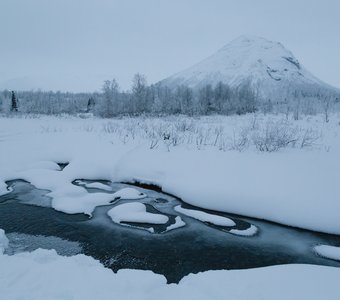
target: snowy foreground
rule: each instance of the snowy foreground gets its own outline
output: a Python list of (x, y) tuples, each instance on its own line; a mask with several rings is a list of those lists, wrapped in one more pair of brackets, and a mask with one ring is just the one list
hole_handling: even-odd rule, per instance
[(166, 285), (166, 279), (161, 275), (154, 274), (150, 271), (128, 270), (120, 270), (116, 275), (109, 269), (104, 268), (98, 261), (84, 255), (79, 255), (68, 257), (58, 256), (54, 250), (47, 250), (39, 249), (30, 253), (22, 253), (11, 256), (3, 255), (2, 250), (8, 245), (5, 235), (0, 229), (0, 298), (8, 300), (16, 299), (35, 300), (73, 299), (77, 300), (108, 299), (191, 299), (195, 300), (204, 299), (258, 299), (267, 300), (307, 299), (311, 300), (328, 299), (338, 299), (339, 295), (338, 282), (340, 275), (340, 269), (336, 268), (310, 265), (285, 265), (247, 270), (219, 271), (211, 271), (190, 275), (182, 279), (179, 284)]
[[(285, 121), (284, 115), (248, 115), (237, 117), (209, 117), (198, 119), (179, 117), (163, 119), (137, 119), (105, 120), (64, 117), (18, 118), (0, 118), (0, 194), (9, 193), (6, 181), (14, 179), (24, 179), (39, 188), (49, 190), (53, 208), (66, 213), (84, 213), (91, 215), (96, 206), (109, 204), (113, 196), (106, 193), (87, 193), (83, 187), (71, 184), (77, 178), (132, 182), (136, 181), (158, 185), (166, 192), (170, 193), (195, 206), (269, 220), (284, 224), (327, 233), (340, 234), (339, 213), (340, 209), (338, 173), (340, 168), (340, 128), (338, 115), (332, 115), (330, 123), (325, 123), (322, 116), (309, 117), (298, 121)], [(266, 143), (268, 132), (275, 138), (284, 132), (282, 139), (288, 138), (295, 142), (274, 151), (279, 142)], [(69, 163), (62, 172), (57, 163)], [(266, 149), (274, 152), (262, 152)]]
[[(113, 194), (109, 192), (111, 187), (99, 183), (88, 184), (87, 188), (101, 189), (106, 192), (87, 193), (81, 180), (73, 184), (76, 179), (104, 179), (118, 182), (122, 181), (151, 183), (195, 206), (260, 218), (307, 229), (336, 234), (340, 234), (340, 186), (338, 182), (340, 143), (339, 116), (332, 116), (330, 123), (324, 123), (321, 116), (286, 124), (295, 135), (296, 143), (273, 152), (264, 152), (248, 139), (273, 122), (281, 122), (282, 116), (249, 116), (240, 117), (211, 117), (198, 120), (181, 117), (166, 120), (152, 119), (126, 119), (110, 121), (105, 120), (43, 117), (39, 118), (0, 118), (0, 195), (10, 192), (5, 181), (16, 179), (24, 179), (39, 188), (49, 190), (53, 208), (66, 213), (84, 213), (90, 216), (97, 206), (110, 204), (118, 199), (143, 199), (146, 195), (133, 189), (125, 189)], [(212, 271), (189, 275), (176, 284), (167, 285), (165, 277), (155, 274), (150, 271), (122, 270), (115, 274), (92, 258), (82, 255), (67, 257), (60, 256), (53, 250), (39, 250), (29, 253), (21, 253), (10, 256), (5, 253), (9, 243), (4, 233), (0, 229), (0, 299), (82, 299), (241, 299), (338, 299), (340, 295), (338, 286), (340, 268), (308, 265), (284, 265), (246, 270)], [(149, 220), (155, 223), (166, 223), (164, 216), (147, 214), (144, 205), (137, 202), (133, 204), (116, 206), (109, 214), (113, 222), (120, 223), (132, 217), (141, 221)], [(177, 210), (201, 220), (227, 225), (233, 225), (232, 220), (184, 209), (179, 206)], [(339, 260), (339, 247), (320, 245), (313, 248), (318, 255)], [(319, 135), (318, 140), (309, 135), (307, 140), (302, 139), (311, 129)], [(256, 234), (257, 227), (252, 227), (244, 235)], [(173, 226), (184, 226), (180, 217)], [(69, 163), (63, 170), (57, 163)], [(244, 142), (244, 130), (249, 130)]]

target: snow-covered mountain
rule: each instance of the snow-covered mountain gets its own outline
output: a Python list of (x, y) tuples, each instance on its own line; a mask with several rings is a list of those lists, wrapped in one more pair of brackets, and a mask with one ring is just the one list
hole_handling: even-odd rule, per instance
[(330, 93), (339, 93), (339, 90), (323, 82), (314, 76), (304, 68), (294, 56), (291, 51), (287, 50), (281, 43), (270, 41), (261, 37), (247, 36), (241, 36), (228, 44), (211, 56), (195, 65), (185, 70), (163, 80), (159, 83), (172, 88), (179, 85), (186, 85), (195, 89), (207, 84), (215, 85), (220, 81), (234, 87), (239, 86), (248, 82), (257, 92), (261, 98), (271, 98), (286, 97), (288, 93), (298, 91), (308, 95)]

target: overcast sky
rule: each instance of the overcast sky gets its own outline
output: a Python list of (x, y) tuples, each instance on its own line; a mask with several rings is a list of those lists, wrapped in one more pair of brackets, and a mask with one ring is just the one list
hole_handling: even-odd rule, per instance
[(233, 39), (243, 34), (257, 35), (280, 42), (293, 53), (307, 69), (322, 80), (340, 88), (340, 0), (287, 0), (283, 1), (267, 0), (123, 0), (0, 0), (0, 89), (32, 89), (80, 91), (92, 91), (100, 89), (105, 79), (116, 78), (123, 89), (129, 88), (132, 76), (137, 72), (146, 74), (149, 83), (153, 83), (194, 64), (211, 54)]

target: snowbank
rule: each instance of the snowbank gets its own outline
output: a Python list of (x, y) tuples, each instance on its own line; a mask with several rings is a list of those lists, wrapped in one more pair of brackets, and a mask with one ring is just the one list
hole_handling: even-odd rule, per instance
[(335, 260), (339, 260), (340, 262), (340, 247), (333, 246), (327, 245), (319, 245), (314, 247), (314, 251), (319, 255), (323, 257)]
[(121, 270), (116, 274), (105, 268), (97, 261), (89, 257), (82, 255), (67, 257), (58, 256), (54, 250), (45, 250), (39, 249), (30, 253), (22, 253), (10, 256), (0, 254), (0, 298), (8, 300), (20, 299), (31, 300), (52, 300), (69, 299), (80, 300), (135, 299), (144, 300), (162, 299), (166, 300), (181, 299), (185, 300), (216, 299), (246, 300), (253, 299), (269, 300), (306, 299), (312, 300), (327, 299), (336, 299), (339, 294), (338, 281), (340, 274), (340, 268), (309, 265), (284, 265), (244, 270), (233, 270), (211, 271), (190, 275), (182, 279), (179, 284), (173, 284), (167, 285), (165, 278), (150, 271), (130, 270)]

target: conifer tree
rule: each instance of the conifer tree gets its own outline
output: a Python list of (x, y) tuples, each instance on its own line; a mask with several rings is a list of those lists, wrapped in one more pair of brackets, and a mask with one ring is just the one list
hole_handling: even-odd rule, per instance
[(95, 105), (95, 101), (93, 97), (90, 97), (87, 104), (87, 110), (86, 112), (88, 113), (93, 112), (94, 107)]
[(11, 100), (11, 112), (17, 112), (18, 110), (18, 104), (16, 96), (14, 91), (12, 91)]

